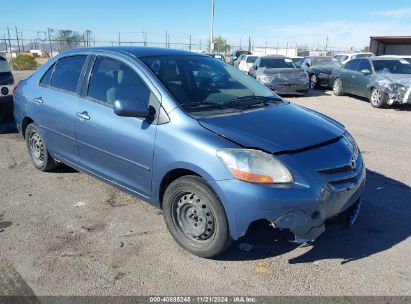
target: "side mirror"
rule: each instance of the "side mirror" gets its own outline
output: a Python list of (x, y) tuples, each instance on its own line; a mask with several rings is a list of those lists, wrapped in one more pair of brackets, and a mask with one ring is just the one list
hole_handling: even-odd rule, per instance
[(149, 108), (146, 103), (142, 102), (141, 100), (131, 99), (119, 99), (121, 100), (116, 100), (114, 103), (114, 110), (115, 114), (119, 116), (130, 117), (147, 117), (150, 115)]
[(371, 71), (368, 69), (364, 69), (360, 71), (362, 74), (367, 75), (371, 74)]
[(308, 67), (310, 67), (310, 64), (307, 62), (305, 65)]
[(258, 68), (255, 64), (253, 67), (253, 70), (257, 70)]

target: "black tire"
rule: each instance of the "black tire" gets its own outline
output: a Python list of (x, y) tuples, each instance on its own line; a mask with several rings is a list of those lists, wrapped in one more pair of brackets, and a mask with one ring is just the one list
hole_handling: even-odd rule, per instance
[(342, 96), (344, 94), (342, 88), (342, 82), (340, 78), (336, 78), (333, 85), (333, 91), (335, 96)]
[(374, 88), (371, 93), (370, 100), (372, 107), (377, 108), (383, 108), (387, 107), (387, 102), (389, 98), (389, 96), (384, 92), (376, 88)]
[(317, 84), (317, 76), (314, 74), (313, 73), (310, 77), (310, 89), (314, 90), (315, 89), (318, 87)]
[(29, 154), (31, 160), (34, 166), (41, 171), (49, 171), (57, 167), (58, 163), (52, 158), (47, 149), (46, 143), (45, 143), (44, 139), (41, 134), (38, 127), (33, 123), (32, 123), (27, 126), (25, 133), (26, 144)]
[(224, 209), (218, 197), (205, 180), (198, 176), (183, 176), (172, 182), (167, 188), (164, 194), (163, 201), (163, 209), (165, 221), (168, 228), (173, 237), (178, 244), (187, 251), (199, 257), (210, 258), (220, 254), (227, 249), (232, 242), (229, 232), (228, 223)]

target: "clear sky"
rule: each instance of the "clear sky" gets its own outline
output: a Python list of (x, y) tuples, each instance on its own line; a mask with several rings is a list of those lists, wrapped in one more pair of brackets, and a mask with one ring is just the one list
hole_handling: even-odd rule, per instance
[[(328, 35), (329, 39), (329, 46), (342, 47), (361, 47), (369, 44), (369, 36), (378, 35), (411, 35), (411, 0), (354, 0), (328, 1), (318, 0), (314, 1), (292, 0), (283, 1), (275, 0), (215, 0), (215, 34), (226, 37), (229, 43), (237, 45), (241, 42), (245, 45), (249, 35), (253, 38), (254, 44), (264, 46), (267, 40), (268, 45), (284, 44), (306, 44), (311, 47), (319, 44), (324, 45)], [(96, 40), (116, 40), (120, 31), (122, 39), (141, 40), (141, 30), (148, 32), (148, 40), (161, 41), (165, 39), (165, 32), (169, 31), (171, 40), (186, 41), (191, 33), (194, 42), (202, 39), (204, 44), (209, 37), (211, 13), (211, 0), (118, 0), (114, 1), (76, 0), (59, 1), (55, 0), (15, 0), (11, 1), (1, 0), (0, 37), (2, 37), (7, 25), (22, 30), (25, 37), (38, 35), (34, 32), (51, 28), (83, 31), (90, 28), (95, 34)]]

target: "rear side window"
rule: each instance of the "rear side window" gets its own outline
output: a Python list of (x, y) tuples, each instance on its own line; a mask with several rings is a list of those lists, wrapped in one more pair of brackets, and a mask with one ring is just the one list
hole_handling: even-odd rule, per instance
[(55, 64), (53, 64), (47, 71), (43, 76), (41, 80), (40, 79), (40, 84), (44, 85), (45, 86), (49, 86), (51, 78)]
[(127, 65), (120, 61), (114, 59), (103, 57), (98, 57), (94, 65), (92, 75), (89, 83), (88, 96), (94, 99), (113, 105), (114, 101), (120, 99), (124, 99), (139, 100), (144, 102), (148, 105), (153, 94), (137, 73)]
[(63, 58), (58, 61), (55, 68), (51, 81), (50, 86), (63, 90), (74, 93), (77, 91), (77, 87), (79, 80), (82, 68), (87, 57), (82, 55), (80, 56), (72, 56)]

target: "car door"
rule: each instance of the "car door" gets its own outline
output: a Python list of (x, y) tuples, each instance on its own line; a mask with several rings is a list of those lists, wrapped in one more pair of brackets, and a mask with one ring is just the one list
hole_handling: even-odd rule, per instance
[(355, 71), (359, 62), (358, 58), (353, 60), (349, 61), (341, 68), (341, 76), (340, 74), (342, 84), (342, 88), (344, 92), (348, 93), (352, 93), (352, 86), (353, 74)]
[(359, 63), (353, 73), (352, 82), (352, 94), (359, 95), (357, 96), (369, 97), (370, 90), (368, 87), (370, 80), (372, 69), (371, 65), (368, 59), (359, 59)]
[(32, 101), (34, 117), (33, 118), (38, 125), (47, 144), (49, 151), (58, 159), (73, 163), (78, 164), (79, 160), (79, 156), (77, 147), (75, 129), (76, 117), (75, 115), (79, 100), (78, 93), (78, 86), (80, 77), (84, 69), (87, 57), (86, 55), (75, 55), (73, 56), (63, 57), (50, 67), (41, 79), (38, 86), (33, 90)]
[(145, 197), (149, 197), (151, 192), (152, 162), (156, 129), (156, 125), (152, 120), (133, 117), (122, 117), (115, 114), (113, 108), (114, 101), (120, 99), (140, 100), (146, 103), (147, 107), (158, 108), (160, 96), (158, 92), (154, 92), (147, 84), (147, 80), (133, 63), (118, 59), (98, 55), (89, 71), (89, 81), (82, 93), (77, 112), (78, 117), (76, 127), (81, 166), (92, 173), (104, 179)]

